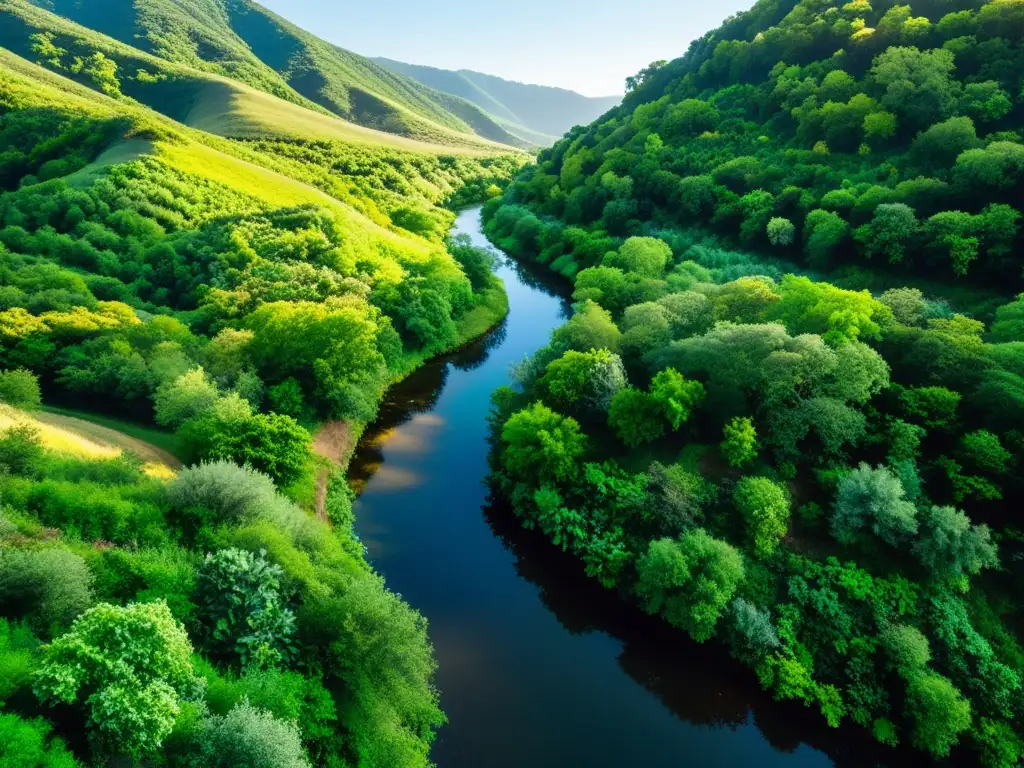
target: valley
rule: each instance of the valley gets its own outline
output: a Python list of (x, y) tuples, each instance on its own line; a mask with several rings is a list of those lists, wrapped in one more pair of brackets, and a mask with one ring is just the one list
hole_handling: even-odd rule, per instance
[[(1024, 234), (1024, 0), (757, 1), (704, 32), (697, 11), (651, 0), (659, 24), (682, 30), (678, 49), (651, 54), (630, 19), (553, 0), (541, 13), (481, 25), (475, 9), (296, 6), (272, 12), (253, 0), (0, 0), (0, 765), (202, 768), (475, 768), (479, 766), (925, 766), (1017, 768), (1024, 759), (1024, 530), (1013, 512), (1024, 498)], [(538, 84), (519, 82), (534, 40), (560, 29), (559, 62)], [(625, 95), (581, 96), (611, 92), (605, 69), (621, 70)], [(387, 13), (409, 15), (435, 36), (388, 21)]]

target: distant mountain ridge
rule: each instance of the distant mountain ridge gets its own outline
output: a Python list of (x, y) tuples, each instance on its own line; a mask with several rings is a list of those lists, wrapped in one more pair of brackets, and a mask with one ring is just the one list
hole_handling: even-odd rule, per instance
[[(522, 147), (534, 143), (511, 133), (478, 106), (453, 94), (439, 92), (363, 57), (329, 43), (283, 19), (251, 0), (30, 0), (32, 4), (160, 58), (233, 79), (306, 108), (313, 105), (359, 125), (417, 139), (443, 141), (445, 134), (472, 134), (507, 145)], [(0, 7), (16, 8), (18, 4), (6, 0)]]
[[(621, 102), (622, 96), (588, 97), (570, 90), (548, 86), (525, 84), (470, 70), (448, 70), (396, 61), (377, 56), (373, 61), (397, 73), (413, 79), (432, 89), (455, 95), (473, 103), (493, 117), (508, 130), (534, 143), (552, 143), (577, 125), (587, 125)], [(522, 135), (516, 131), (524, 129), (529, 135)]]

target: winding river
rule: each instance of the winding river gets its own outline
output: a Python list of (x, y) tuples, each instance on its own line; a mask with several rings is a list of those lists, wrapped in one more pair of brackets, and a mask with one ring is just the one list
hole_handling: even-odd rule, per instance
[[(567, 317), (569, 305), (544, 279), (507, 260), (497, 271), (507, 288), (512, 311), (502, 326), (467, 348), (429, 364), (389, 393), (378, 422), (363, 437), (352, 465), (350, 477), (361, 493), (356, 505), (357, 528), (372, 561), (393, 589), (428, 618), (439, 667), (437, 681), (450, 723), (440, 731), (432, 755), (439, 768), (601, 768), (701, 766), (813, 767), (881, 764), (863, 731), (829, 731), (804, 709), (774, 703), (759, 690), (755, 679), (711, 643), (701, 646), (634, 609), (583, 576), (582, 569), (540, 538), (521, 529), (507, 509), (489, 500), (486, 486), (487, 416), (491, 391), (508, 381), (508, 366), (547, 343), (550, 332)], [(478, 208), (461, 213), (455, 228), (485, 247)]]

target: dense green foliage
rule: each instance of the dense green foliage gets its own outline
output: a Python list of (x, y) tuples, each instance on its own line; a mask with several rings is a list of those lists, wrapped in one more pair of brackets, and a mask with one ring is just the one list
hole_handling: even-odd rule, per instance
[(871, 270), (903, 275), (927, 272), (951, 280), (1021, 287), (1021, 272), (1013, 253), (1019, 242), (1024, 161), (1020, 71), (1024, 68), (1024, 34), (1016, 1), (895, 4), (782, 2), (764, 0), (694, 43), (685, 57), (647, 72), (619, 107), (594, 124), (576, 129), (515, 184), (505, 200), (532, 210), (512, 238), (512, 228), (527, 212), (505, 211), (500, 234), (515, 252), (535, 258), (567, 276), (600, 265), (614, 238), (654, 233), (670, 244), (674, 252), (711, 269), (727, 269), (732, 277), (761, 268), (742, 263), (701, 237), (714, 233), (731, 245), (761, 252), (764, 261), (781, 258), (817, 271), (842, 269), (850, 283), (869, 281)]
[[(344, 420), (355, 434), (375, 415), (385, 388), (432, 356), (482, 333), (499, 321), (508, 307), (489, 253), (446, 237), (457, 205), (495, 196), (523, 159), (425, 154), (378, 145), (272, 136), (249, 142), (221, 139), (172, 122), (124, 95), (184, 71), (67, 25), (51, 35), (4, 25), (45, 69), (0, 50), (0, 395), (7, 427), (0, 432), (0, 760), (11, 765), (143, 764), (173, 766), (429, 766), (429, 745), (444, 719), (433, 684), (435, 665), (424, 622), (370, 568), (353, 533), (350, 492), (339, 472), (312, 454), (311, 426), (324, 419)], [(171, 479), (158, 479), (134, 456), (78, 458), (47, 444), (19, 413), (53, 400), (145, 424), (188, 466)], [(125, 70), (127, 60), (144, 62), (145, 71)], [(16, 17), (49, 19), (37, 10)]]
[[(775, 697), (814, 706), (831, 727), (851, 720), (884, 744), (904, 743), (942, 759), (954, 749), (969, 750), (987, 767), (1011, 768), (1022, 758), (1024, 647), (1020, 644), (1020, 523), (1014, 511), (1024, 498), (1018, 466), (1024, 451), (1024, 367), (1021, 363), (1021, 268), (1014, 257), (1022, 189), (1021, 86), (1024, 6), (1017, 0), (939, 4), (761, 2), (700, 40), (677, 62), (656, 64), (630, 80), (625, 104), (589, 127), (576, 129), (484, 209), (488, 235), (505, 250), (547, 266), (572, 281), (575, 315), (494, 397), (494, 481), (523, 521), (584, 561), (587, 572), (700, 641), (718, 637)], [(621, 360), (608, 410), (590, 407), (608, 376), (589, 378), (581, 360)], [(530, 424), (530, 464), (520, 460)]]

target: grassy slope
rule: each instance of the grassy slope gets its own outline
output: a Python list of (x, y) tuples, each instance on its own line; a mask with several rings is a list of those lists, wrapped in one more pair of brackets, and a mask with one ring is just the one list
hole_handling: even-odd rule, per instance
[(86, 4), (75, 0), (30, 0), (41, 6), (118, 40), (145, 50), (161, 59), (230, 78), (307, 108), (316, 105), (324, 110), (364, 126), (416, 138), (457, 144), (455, 137), (476, 133), (482, 137), (518, 147), (523, 143), (472, 104), (437, 93), (408, 78), (401, 77), (367, 59), (327, 43), (248, 0), (94, 0)]
[[(43, 30), (54, 35), (56, 44), (68, 51), (63, 60), (66, 67), (74, 57), (98, 51), (117, 62), (122, 91), (127, 95), (173, 119), (222, 136), (249, 138), (276, 136), (355, 142), (437, 154), (464, 151), (492, 154), (508, 147), (479, 138), (471, 133), (460, 133), (441, 127), (422, 131), (422, 135), (432, 137), (433, 141), (420, 141), (366, 128), (340, 119), (325, 109), (295, 94), (292, 100), (278, 97), (235, 80), (162, 59), (28, 4), (25, 0), (0, 0), (0, 45), (25, 58), (33, 58), (28, 37)], [(159, 77), (159, 81), (140, 80), (132, 75), (140, 70)]]
[(375, 61), (399, 73), (415, 79), (432, 88), (457, 95), (477, 105), (523, 138), (548, 144), (552, 143), (574, 126), (588, 124), (618, 103), (619, 96), (593, 98), (560, 88), (524, 84), (469, 70), (453, 71), (377, 58)]

